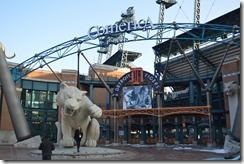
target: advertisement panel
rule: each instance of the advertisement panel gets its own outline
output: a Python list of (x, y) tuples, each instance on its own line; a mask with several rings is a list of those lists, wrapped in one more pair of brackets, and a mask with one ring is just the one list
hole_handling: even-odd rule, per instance
[(148, 108), (152, 108), (152, 87), (149, 85), (145, 85), (143, 86), (135, 86), (123, 87), (123, 109), (139, 109)]

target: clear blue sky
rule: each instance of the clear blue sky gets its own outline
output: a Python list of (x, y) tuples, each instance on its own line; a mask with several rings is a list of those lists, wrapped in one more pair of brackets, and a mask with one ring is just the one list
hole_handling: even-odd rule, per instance
[[(136, 20), (151, 18), (154, 23), (158, 23), (159, 9), (159, 5), (153, 0), (103, 0), (84, 1), (80, 0), (41, 0), (37, 1), (29, 0), (6, 0), (1, 2), (1, 8), (0, 13), (1, 17), (0, 40), (4, 45), (10, 57), (15, 52), (17, 56), (12, 59), (8, 59), (9, 62), (13, 62), (20, 63), (36, 54), (41, 52), (56, 45), (72, 39), (76, 37), (87, 35), (87, 32), (90, 27), (96, 25), (103, 26), (110, 25), (121, 19), (121, 13), (126, 11), (128, 7), (134, 6), (135, 10), (135, 16)], [(233, 10), (240, 7), (240, 1), (236, 0), (201, 0), (201, 19), (200, 23), (204, 23)], [(171, 23), (175, 21), (179, 23), (193, 23), (193, 18), (194, 0), (178, 0), (177, 4), (166, 10), (164, 16), (164, 23)], [(154, 72), (154, 56), (152, 48), (157, 43), (154, 41), (146, 41), (142, 42), (137, 42), (126, 44), (124, 48), (126, 50), (141, 52), (142, 56), (133, 63), (139, 67), (143, 67), (143, 69), (152, 73)], [(62, 69), (77, 69), (77, 56), (75, 55), (61, 59), (49, 65), (56, 71), (60, 71)], [(98, 56), (97, 49), (84, 53), (92, 64), (97, 62)], [(80, 61), (80, 74), (87, 74), (89, 66), (81, 56)], [(115, 49), (113, 52), (114, 54), (116, 50), (116, 46)], [(105, 60), (106, 56), (104, 56), (103, 61)], [(45, 66), (43, 69), (48, 70)]]

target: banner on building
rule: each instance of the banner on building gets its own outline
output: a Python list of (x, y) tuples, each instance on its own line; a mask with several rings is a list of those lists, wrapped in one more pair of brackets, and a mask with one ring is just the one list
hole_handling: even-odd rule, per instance
[(139, 109), (148, 108), (152, 108), (152, 87), (149, 85), (144, 85), (142, 86), (135, 86), (123, 87), (123, 109)]

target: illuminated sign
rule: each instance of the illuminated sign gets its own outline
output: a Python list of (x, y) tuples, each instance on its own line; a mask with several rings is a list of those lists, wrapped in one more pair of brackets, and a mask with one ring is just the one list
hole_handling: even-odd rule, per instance
[(141, 30), (154, 29), (153, 23), (152, 22), (150, 18), (148, 16), (147, 20), (142, 19), (137, 22), (138, 21), (128, 22), (120, 22), (113, 24), (115, 25), (99, 26), (94, 26), (90, 27), (88, 31), (88, 35), (90, 39), (95, 39), (101, 36), (109, 34), (114, 34), (122, 32), (129, 32), (133, 30)]

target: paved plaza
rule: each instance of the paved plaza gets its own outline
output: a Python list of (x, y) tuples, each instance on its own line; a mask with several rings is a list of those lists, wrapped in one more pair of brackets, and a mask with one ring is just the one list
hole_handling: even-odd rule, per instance
[[(52, 160), (71, 160), (94, 161), (202, 161), (207, 158), (212, 157), (221, 156), (225, 156), (229, 154), (221, 148), (209, 148), (205, 146), (181, 145), (180, 146), (174, 145), (167, 145), (164, 147), (158, 147), (155, 145), (127, 145), (114, 146), (112, 145), (98, 145), (96, 148), (82, 147), (80, 153), (76, 153), (76, 148), (64, 148), (57, 146), (53, 153)], [(19, 160), (26, 161), (33, 160), (37, 161), (42, 159), (40, 151), (35, 148), (26, 148), (14, 147), (11, 145), (0, 145), (0, 159), (6, 161), (14, 161)]]

